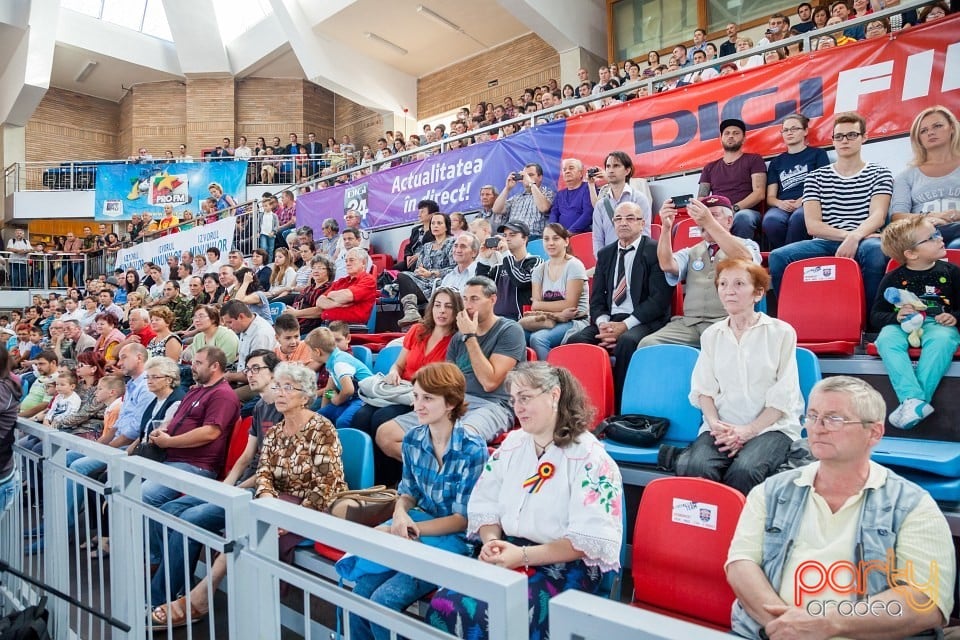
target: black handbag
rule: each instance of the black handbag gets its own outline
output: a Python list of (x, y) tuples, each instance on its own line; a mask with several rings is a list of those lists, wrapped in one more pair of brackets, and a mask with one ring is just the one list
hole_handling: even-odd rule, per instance
[(167, 453), (165, 449), (159, 447), (152, 442), (140, 440), (133, 452), (133, 455), (140, 456), (156, 462), (163, 463), (167, 457)]
[(598, 438), (602, 435), (611, 440), (627, 445), (639, 447), (651, 447), (657, 444), (663, 436), (670, 424), (669, 419), (641, 414), (628, 414), (612, 416), (599, 424), (594, 433)]

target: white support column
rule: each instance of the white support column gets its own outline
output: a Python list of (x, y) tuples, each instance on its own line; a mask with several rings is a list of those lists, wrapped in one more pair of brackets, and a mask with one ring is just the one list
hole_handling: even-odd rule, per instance
[(606, 6), (602, 0), (498, 0), (500, 5), (558, 51), (562, 52), (579, 47), (600, 58), (606, 59), (607, 53), (606, 20)]
[(183, 75), (220, 75), (230, 73), (231, 69), (226, 49), (219, 30), (212, 0), (163, 0), (163, 6), (173, 39), (176, 43), (176, 50)]
[[(4, 65), (0, 77), (0, 122), (24, 126), (39, 104), (49, 86), (52, 68), (55, 40), (60, 9), (58, 0), (31, 0), (26, 10), (27, 30), (7, 29), (10, 38), (21, 37), (18, 45)], [(20, 22), (23, 18), (23, 14), (16, 15), (12, 12), (4, 18)]]

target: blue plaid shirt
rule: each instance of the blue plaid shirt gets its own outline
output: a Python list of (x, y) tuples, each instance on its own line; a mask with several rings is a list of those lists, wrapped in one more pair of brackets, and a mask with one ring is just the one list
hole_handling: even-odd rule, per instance
[(436, 459), (428, 425), (421, 425), (405, 434), (402, 445), (403, 467), (402, 479), (398, 488), (399, 494), (411, 496), (416, 502), (418, 508), (435, 518), (458, 514), (467, 517), (467, 505), (471, 493), (480, 475), (488, 456), (487, 444), (477, 435), (466, 431), (459, 420), (454, 426), (449, 445), (444, 457), (442, 469)]

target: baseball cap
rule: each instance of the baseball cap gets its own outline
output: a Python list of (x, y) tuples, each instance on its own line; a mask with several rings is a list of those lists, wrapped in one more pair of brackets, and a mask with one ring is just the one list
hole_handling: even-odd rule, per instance
[(519, 221), (510, 221), (505, 224), (500, 226), (497, 231), (500, 233), (507, 229), (520, 233), (525, 237), (529, 237), (530, 233), (529, 227), (526, 223)]
[(731, 126), (735, 126), (745, 133), (746, 131), (746, 125), (742, 120), (734, 118), (730, 118), (723, 120), (720, 124), (720, 131), (721, 133), (727, 128)]
[(720, 206), (732, 209), (732, 203), (726, 196), (720, 195), (710, 195), (700, 200), (706, 207)]
[(120, 284), (116, 277), (111, 276), (106, 279), (106, 284), (114, 286), (119, 288)]

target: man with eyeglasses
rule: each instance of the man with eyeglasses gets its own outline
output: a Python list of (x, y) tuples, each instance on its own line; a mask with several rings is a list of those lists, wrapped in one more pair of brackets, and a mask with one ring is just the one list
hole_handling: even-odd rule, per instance
[[(264, 434), (283, 418), (274, 406), (273, 371), (280, 360), (272, 353), (264, 349), (250, 353), (246, 374), (249, 387), (261, 397), (254, 408), (245, 448), (224, 479), (224, 484), (250, 490), (255, 489), (260, 450)], [(149, 528), (151, 555), (162, 560), (153, 573), (151, 581), (151, 605), (158, 606), (171, 600), (185, 590), (184, 573), (184, 536), (170, 530), (165, 541), (163, 524), (151, 519)], [(160, 510), (208, 531), (219, 532), (226, 526), (225, 513), (221, 507), (207, 503), (187, 494), (163, 505)], [(222, 554), (214, 561), (211, 571), (212, 589), (214, 593), (226, 573), (226, 555)], [(189, 576), (193, 574), (203, 546), (196, 542), (191, 542), (188, 547)], [(191, 600), (200, 611), (208, 608), (197, 603), (198, 597), (205, 602), (207, 586), (205, 578), (191, 593)], [(169, 567), (170, 585), (166, 584), (167, 567)]]
[[(504, 384), (507, 375), (518, 363), (526, 361), (526, 344), (523, 330), (516, 321), (500, 317), (494, 312), (497, 296), (497, 285), (487, 277), (477, 276), (467, 281), (462, 292), (464, 308), (457, 316), (458, 333), (453, 336), (448, 347), (446, 360), (457, 365), (465, 376), (468, 410), (461, 420), (465, 427), (490, 442), (498, 435), (513, 427), (515, 419)], [(400, 461), (404, 434), (421, 423), (415, 413), (410, 412), (380, 425), (376, 432), (376, 442), (385, 455)]]
[(726, 565), (727, 578), (737, 597), (732, 616), (732, 631), (747, 638), (907, 637), (935, 636), (950, 618), (955, 582), (955, 554), (949, 527), (937, 504), (925, 490), (870, 459), (872, 450), (883, 437), (886, 406), (881, 394), (860, 379), (837, 375), (820, 381), (812, 390), (804, 422), (815, 463), (770, 477), (749, 493), (729, 550)]
[[(210, 346), (199, 349), (193, 356), (191, 367), (196, 385), (188, 391), (166, 429), (155, 429), (149, 436), (150, 442), (166, 451), (165, 464), (187, 472), (209, 478), (216, 478), (224, 464), (230, 433), (239, 419), (240, 403), (226, 378), (227, 358), (221, 349)], [(146, 480), (142, 488), (143, 503), (158, 507), (178, 497), (181, 493), (177, 489), (166, 487), (154, 481)]]
[(781, 134), (788, 150), (771, 160), (767, 172), (766, 202), (768, 206), (762, 221), (762, 228), (771, 248), (775, 249), (797, 241), (809, 239), (804, 222), (802, 202), (803, 189), (806, 179), (810, 172), (829, 164), (829, 159), (824, 149), (806, 146), (809, 118), (801, 114), (791, 114), (784, 118), (781, 125)]
[(590, 299), (590, 315), (592, 324), (570, 338), (568, 342), (596, 344), (605, 348), (615, 357), (614, 374), (614, 387), (618, 407), (631, 356), (645, 336), (663, 327), (669, 318), (673, 289), (666, 281), (657, 256), (657, 244), (642, 233), (644, 228), (644, 211), (635, 202), (624, 202), (617, 206), (612, 220), (617, 232), (617, 241), (599, 251)]
[(866, 136), (866, 121), (859, 113), (849, 112), (838, 114), (834, 119), (833, 136), (837, 157), (836, 162), (809, 173), (804, 183), (803, 206), (806, 229), (813, 239), (790, 244), (775, 250), (768, 256), (774, 290), (778, 291), (787, 265), (800, 259), (833, 256), (855, 259), (861, 268), (868, 308), (876, 297), (879, 285), (886, 269), (887, 259), (881, 249), (878, 233), (885, 223), (893, 188), (893, 177), (890, 169), (861, 159), (861, 148)]

